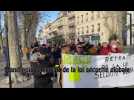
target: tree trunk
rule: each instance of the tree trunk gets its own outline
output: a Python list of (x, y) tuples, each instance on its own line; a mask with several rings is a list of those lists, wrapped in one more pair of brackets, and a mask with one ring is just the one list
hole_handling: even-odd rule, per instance
[(1, 20), (1, 12), (0, 15), (0, 56), (2, 59), (3, 49), (3, 44), (2, 37), (2, 33)]
[(3, 42), (2, 33), (0, 33), (0, 57), (2, 57), (3, 51)]
[[(16, 12), (14, 11), (8, 11), (6, 12), (7, 16), (8, 28), (8, 39), (9, 53), (10, 67), (11, 68), (20, 68), (21, 66), (21, 60), (19, 47), (19, 43), (17, 29), (17, 23)], [(22, 80), (19, 73), (15, 72), (11, 72), (11, 78), (12, 82), (16, 82), (15, 83)]]
[[(27, 56), (28, 52), (24, 52), (26, 51), (30, 49), (31, 48), (31, 44), (34, 36), (35, 31), (36, 33), (36, 28), (38, 20), (38, 15), (37, 11), (31, 11), (33, 12), (29, 11), (31, 12), (22, 12), (22, 16), (23, 20), (22, 18), (23, 28), (23, 33), (21, 35), (21, 43), (24, 53), (23, 51), (23, 59), (26, 61), (30, 60), (29, 59)], [(28, 14), (29, 13), (31, 14)]]
[(23, 17), (23, 21), (22, 19), (23, 23), (22, 21), (23, 25), (23, 32), (21, 36), (21, 42), (23, 53), (23, 60), (28, 61), (27, 54), (27, 44), (28, 36), (26, 28), (27, 28), (25, 25), (26, 22), (25, 17), (26, 16), (22, 15)]

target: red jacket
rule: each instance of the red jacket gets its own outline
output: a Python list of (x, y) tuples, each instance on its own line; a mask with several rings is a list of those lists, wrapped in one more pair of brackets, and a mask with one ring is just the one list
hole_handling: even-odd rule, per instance
[(111, 52), (114, 53), (122, 53), (122, 49), (120, 48), (116, 48), (116, 52), (112, 52), (112, 49)]
[(99, 54), (102, 55), (108, 55), (110, 52), (111, 51), (109, 47), (102, 47), (100, 50)]

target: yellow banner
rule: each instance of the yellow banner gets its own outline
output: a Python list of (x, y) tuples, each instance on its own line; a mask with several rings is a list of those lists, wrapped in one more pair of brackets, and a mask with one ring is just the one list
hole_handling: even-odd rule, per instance
[[(91, 56), (85, 55), (87, 56), (81, 55), (76, 55), (66, 54), (62, 54), (62, 61), (63, 65), (68, 64), (70, 65), (69, 76), (69, 80), (72, 81), (77, 82), (75, 81), (80, 81), (80, 72), (78, 70), (78, 65), (81, 65), (84, 64), (82, 65), (86, 64), (90, 64), (91, 62), (90, 58), (91, 60)], [(71, 69), (73, 66), (74, 65), (76, 70), (74, 71), (76, 72), (72, 72)]]

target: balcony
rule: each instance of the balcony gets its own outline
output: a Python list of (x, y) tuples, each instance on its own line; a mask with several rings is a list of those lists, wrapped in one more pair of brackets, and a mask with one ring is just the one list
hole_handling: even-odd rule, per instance
[(54, 31), (51, 31), (48, 33), (50, 37), (54, 37), (54, 36), (58, 35), (58, 34), (57, 30), (52, 30)]
[(58, 35), (63, 35), (64, 33), (64, 31), (63, 30), (59, 30), (58, 33)]
[(69, 21), (68, 22), (69, 26), (75, 26), (75, 20), (71, 20)]
[(75, 33), (75, 29), (69, 29), (69, 33)]
[(63, 25), (61, 25), (57, 27), (59, 29), (57, 30), (62, 30), (63, 29)]
[(57, 26), (58, 27), (62, 27), (63, 25), (62, 21), (61, 23), (60, 21)]
[(68, 13), (68, 18), (70, 19), (75, 18), (75, 14), (72, 12), (70, 13)]

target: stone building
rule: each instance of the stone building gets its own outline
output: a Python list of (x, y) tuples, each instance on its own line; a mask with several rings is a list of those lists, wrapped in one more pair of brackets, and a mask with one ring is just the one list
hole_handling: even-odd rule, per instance
[(117, 34), (118, 38), (119, 36), (120, 41), (122, 41), (125, 31), (126, 17), (126, 11), (61, 11), (58, 18), (53, 22), (45, 26), (44, 33), (49, 35), (47, 36), (50, 37), (53, 35), (57, 35), (61, 34), (64, 35), (65, 40), (68, 41), (73, 41), (79, 38), (80, 36), (85, 35), (89, 35), (96, 34), (100, 36), (100, 42), (104, 42), (109, 40), (110, 36), (113, 34)]

